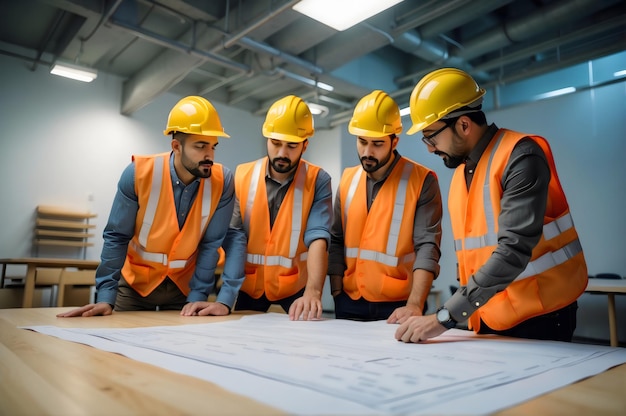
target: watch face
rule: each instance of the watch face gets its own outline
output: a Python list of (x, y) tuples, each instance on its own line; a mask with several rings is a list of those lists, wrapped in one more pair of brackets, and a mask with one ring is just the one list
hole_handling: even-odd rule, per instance
[(439, 322), (443, 323), (449, 321), (451, 318), (450, 314), (448, 310), (444, 308), (441, 308), (437, 313), (437, 318)]

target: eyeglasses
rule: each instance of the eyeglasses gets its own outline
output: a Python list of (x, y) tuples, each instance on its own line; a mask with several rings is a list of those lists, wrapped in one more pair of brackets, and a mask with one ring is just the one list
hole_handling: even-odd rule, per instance
[(450, 127), (450, 124), (446, 123), (443, 127), (436, 131), (432, 134), (428, 136), (423, 135), (422, 140), (426, 145), (433, 147), (436, 147), (436, 143), (432, 139), (439, 134), (444, 130), (449, 127)]

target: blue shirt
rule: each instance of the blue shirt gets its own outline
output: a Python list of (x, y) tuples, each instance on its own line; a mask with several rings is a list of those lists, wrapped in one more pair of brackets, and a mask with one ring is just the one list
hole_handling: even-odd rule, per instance
[[(97, 302), (106, 302), (114, 306), (117, 293), (118, 284), (126, 257), (128, 245), (135, 233), (135, 225), (138, 208), (138, 198), (135, 191), (135, 166), (133, 162), (126, 167), (121, 176), (108, 221), (103, 233), (104, 241), (100, 264), (96, 272)], [(234, 204), (234, 181), (232, 172), (223, 166), (224, 178), (223, 192), (215, 212), (209, 223), (202, 239), (199, 244), (195, 270), (190, 282), (190, 292), (187, 298), (187, 302), (206, 301), (215, 286), (215, 270), (219, 257), (217, 249), (222, 245), (232, 213)], [(183, 226), (188, 213), (197, 195), (200, 183), (199, 177), (186, 186), (178, 177), (174, 168), (174, 157), (173, 152), (170, 156), (170, 172), (179, 227)], [(226, 273), (222, 276), (223, 284), (216, 300), (232, 309), (235, 300), (243, 280), (230, 278)]]

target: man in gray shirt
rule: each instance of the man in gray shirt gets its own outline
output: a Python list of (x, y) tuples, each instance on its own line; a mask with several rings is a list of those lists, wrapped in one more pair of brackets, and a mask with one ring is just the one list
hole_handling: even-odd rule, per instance
[(350, 133), (356, 136), (357, 150), (361, 165), (344, 170), (335, 201), (328, 269), (337, 318), (359, 320), (387, 320), (391, 323), (403, 322), (412, 315), (422, 315), (432, 283), (439, 271), (442, 206), (440, 191), (436, 175), (427, 168), (401, 156), (396, 149), (402, 129), (401, 119), (396, 101), (382, 91), (376, 90), (361, 99), (355, 108), (349, 127)]
[(435, 315), (411, 318), (397, 329), (396, 339), (406, 342), (419, 342), (439, 335), (459, 322), (467, 321), (469, 328), (477, 332), (525, 338), (570, 341), (576, 325), (576, 300), (584, 291), (587, 284), (587, 269), (581, 246), (558, 176), (550, 147), (544, 138), (520, 133), (487, 124), (485, 115), (481, 110), (485, 90), (479, 87), (469, 74), (454, 68), (445, 68), (428, 73), (414, 88), (410, 102), (413, 125), (408, 134), (424, 130), (423, 140), (429, 151), (441, 157), (447, 167), (456, 169), (451, 184), (448, 201), (457, 260), (460, 288)]

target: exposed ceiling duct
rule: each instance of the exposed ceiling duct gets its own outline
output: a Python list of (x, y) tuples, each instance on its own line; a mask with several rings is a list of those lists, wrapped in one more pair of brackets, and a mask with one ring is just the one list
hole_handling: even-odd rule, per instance
[[(22, 0), (18, 2), (3, 1), (0, 6), (0, 53), (27, 61), (31, 70), (59, 59), (76, 62), (125, 79), (120, 112), (130, 115), (165, 92), (193, 93), (261, 115), (275, 99), (287, 94), (297, 94), (328, 107), (330, 115), (315, 126), (322, 129), (343, 122), (357, 101), (374, 88), (383, 88), (400, 102), (406, 102), (416, 80), (428, 71), (445, 65), (467, 69), (485, 85), (493, 85), (547, 72), (626, 49), (626, 2), (618, 0), (508, 0), (479, 1), (463, 0), (407, 0), (341, 33), (291, 10), (297, 0), (217, 0), (209, 2), (190, 0)], [(333, 90), (320, 88), (326, 84)]]

